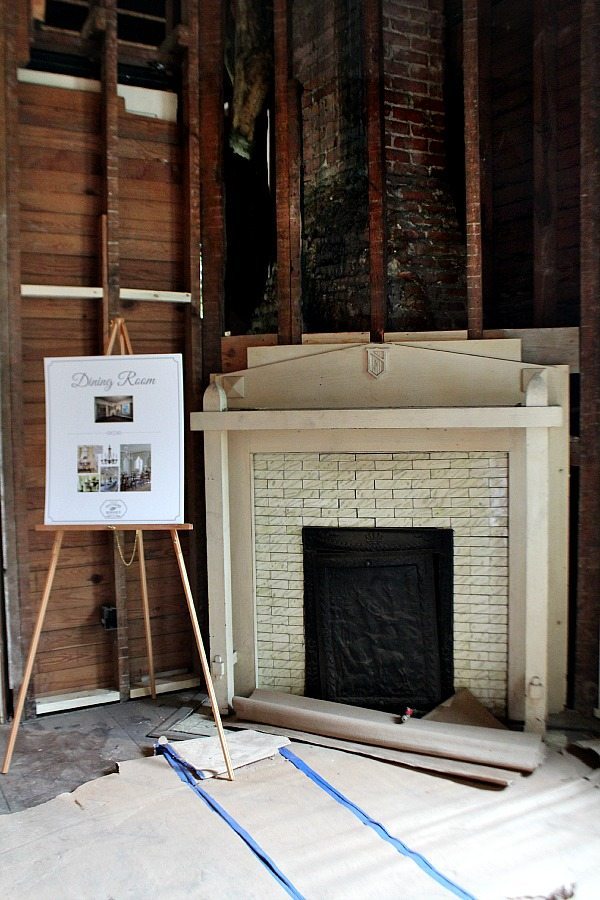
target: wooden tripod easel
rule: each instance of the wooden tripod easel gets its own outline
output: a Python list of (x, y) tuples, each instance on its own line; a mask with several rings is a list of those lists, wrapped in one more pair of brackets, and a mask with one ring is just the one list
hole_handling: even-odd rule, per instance
[[(229, 780), (234, 781), (233, 768), (223, 728), (207, 658), (196, 612), (186, 567), (177, 531), (183, 530), (190, 531), (194, 527), (190, 524), (169, 525), (99, 524), (98, 525), (36, 526), (37, 531), (54, 531), (55, 535), (51, 558), (40, 606), (14, 713), (13, 722), (5, 754), (2, 773), (6, 775), (10, 766), (32, 672), (65, 532), (90, 531), (113, 531), (116, 540), (118, 532), (135, 531), (139, 555), (141, 592), (148, 660), (151, 695), (156, 699), (156, 689), (143, 540), (143, 530), (158, 530), (169, 531), (178, 565), (197, 648)], [(133, 354), (124, 318), (118, 317), (112, 321), (105, 355), (110, 355), (118, 337), (121, 354)]]

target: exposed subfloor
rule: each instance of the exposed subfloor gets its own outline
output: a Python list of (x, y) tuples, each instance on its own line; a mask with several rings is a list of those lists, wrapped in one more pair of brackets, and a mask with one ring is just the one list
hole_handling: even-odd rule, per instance
[[(45, 715), (21, 723), (9, 773), (0, 776), (0, 813), (16, 812), (40, 804), (64, 792), (68, 792), (93, 779), (116, 771), (116, 762), (152, 755), (155, 739), (147, 735), (183, 705), (199, 705), (205, 695), (192, 691), (158, 695), (156, 700), (145, 698)], [(11, 723), (0, 726), (0, 752), (3, 759)]]

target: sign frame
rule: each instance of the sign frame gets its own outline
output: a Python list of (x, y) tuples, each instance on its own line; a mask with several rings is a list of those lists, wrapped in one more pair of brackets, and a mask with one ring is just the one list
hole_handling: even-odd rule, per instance
[(52, 525), (180, 524), (184, 522), (183, 378), (181, 354), (130, 354), (122, 355), (67, 357), (49, 357), (44, 360), (46, 399), (46, 483), (44, 524)]

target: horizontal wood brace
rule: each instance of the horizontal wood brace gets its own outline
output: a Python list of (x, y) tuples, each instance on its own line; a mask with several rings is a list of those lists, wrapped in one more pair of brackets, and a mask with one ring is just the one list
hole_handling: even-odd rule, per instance
[[(46, 285), (21, 284), (21, 294), (23, 298), (33, 297), (64, 299), (89, 299), (102, 298), (102, 287)], [(175, 303), (191, 303), (191, 294), (187, 292), (165, 291), (158, 291), (146, 289), (128, 288), (120, 288), (119, 295), (121, 300), (168, 302)]]

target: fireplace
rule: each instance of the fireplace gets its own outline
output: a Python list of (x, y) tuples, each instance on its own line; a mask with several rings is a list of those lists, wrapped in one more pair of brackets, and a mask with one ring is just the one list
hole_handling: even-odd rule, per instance
[[(436, 697), (453, 687), (468, 686), (488, 708), (525, 721), (526, 728), (543, 730), (547, 711), (561, 710), (565, 698), (566, 626), (568, 420), (567, 367), (530, 365), (519, 360), (519, 342), (508, 340), (407, 344), (280, 347), (250, 349), (248, 369), (214, 377), (204, 396), (204, 412), (191, 414), (192, 428), (205, 431), (205, 458), (211, 665), (220, 706), (226, 710), (234, 693), (248, 695), (257, 686), (303, 694), (316, 681), (306, 667), (306, 639), (311, 645), (311, 625), (305, 630), (303, 529), (411, 529), (452, 531), (453, 600), (451, 613), (435, 612), (435, 618), (451, 615), (451, 666), (437, 676)], [(352, 696), (353, 685), (334, 695)]]
[[(427, 548), (428, 535), (442, 531), (453, 534), (452, 551), (444, 581), (446, 603), (452, 602), (452, 616), (444, 621), (445, 638), (453, 645), (452, 661), (455, 686), (468, 687), (489, 708), (502, 715), (506, 713), (509, 632), (508, 453), (500, 451), (460, 450), (369, 452), (356, 446), (355, 452), (293, 451), (254, 452), (250, 458), (253, 500), (251, 509), (256, 630), (256, 684), (262, 688), (284, 690), (301, 694), (305, 692), (306, 627), (304, 535), (309, 528), (320, 528), (322, 534), (356, 532), (356, 543), (367, 530), (393, 549), (396, 535), (409, 532), (414, 534), (414, 550)], [(417, 706), (415, 697), (406, 705)]]
[(401, 713), (409, 706), (426, 712), (453, 693), (453, 543), (451, 529), (363, 528), (330, 528), (304, 527), (303, 531), (305, 674), (305, 695), (369, 708)]

